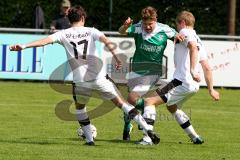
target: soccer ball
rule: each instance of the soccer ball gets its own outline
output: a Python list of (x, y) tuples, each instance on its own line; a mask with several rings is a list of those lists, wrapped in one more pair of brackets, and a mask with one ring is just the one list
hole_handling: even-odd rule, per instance
[[(97, 135), (97, 131), (96, 127), (92, 124), (90, 124), (93, 136), (94, 140), (95, 139)], [(81, 127), (77, 129), (77, 132), (78, 136), (84, 139), (86, 138), (83, 131)]]

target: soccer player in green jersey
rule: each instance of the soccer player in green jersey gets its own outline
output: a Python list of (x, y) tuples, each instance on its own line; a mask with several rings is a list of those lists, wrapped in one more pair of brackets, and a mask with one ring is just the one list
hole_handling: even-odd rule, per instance
[[(167, 45), (167, 41), (168, 39), (172, 40), (177, 39), (181, 41), (184, 40), (182, 36), (177, 34), (177, 32), (172, 28), (165, 24), (159, 23), (157, 21), (157, 10), (150, 6), (149, 6), (141, 10), (141, 21), (135, 24), (132, 24), (132, 19), (128, 17), (128, 18), (124, 23), (119, 29), (119, 33), (123, 35), (128, 35), (134, 37), (136, 49), (132, 61), (132, 70), (129, 74), (128, 85), (130, 92), (128, 96), (128, 102), (135, 106), (137, 109), (144, 110), (139, 106), (143, 106), (144, 101), (142, 98), (159, 80), (162, 74), (162, 62), (164, 51)], [(155, 107), (144, 108), (148, 111), (148, 115), (144, 115), (146, 121), (149, 125), (153, 126), (155, 119), (156, 113)], [(125, 114), (124, 119), (125, 120), (123, 135), (123, 140), (130, 140), (130, 133), (132, 126), (127, 116)], [(152, 144), (151, 140), (148, 136), (144, 136), (146, 144)]]

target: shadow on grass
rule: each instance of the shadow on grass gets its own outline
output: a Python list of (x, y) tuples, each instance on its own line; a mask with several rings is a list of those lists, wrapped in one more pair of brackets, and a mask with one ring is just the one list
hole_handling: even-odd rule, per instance
[[(26, 144), (45, 145), (81, 145), (85, 143), (85, 140), (80, 138), (65, 138), (57, 137), (45, 138), (35, 137), (21, 137), (23, 138), (13, 139), (12, 140), (10, 139), (6, 140), (0, 139), (0, 143), (19, 144)], [(158, 146), (165, 145), (163, 146), (170, 145), (185, 145), (183, 146), (189, 145), (193, 145), (192, 143), (188, 142), (177, 142), (161, 141), (159, 144), (150, 146), (151, 145), (142, 145), (136, 144), (137, 141), (132, 140), (128, 141), (124, 141), (120, 139), (98, 139), (98, 137), (95, 141), (96, 146), (102, 146), (102, 144), (101, 143), (99, 144), (98, 142), (102, 142), (120, 144), (129, 144), (129, 146), (140, 147), (140, 148), (142, 147), (146, 148), (147, 147)], [(127, 146), (125, 145), (124, 145), (125, 147)]]
[(23, 144), (32, 144), (43, 145), (47, 145), (64, 144), (70, 144), (74, 145), (77, 143), (71, 143), (71, 141), (79, 142), (77, 141), (81, 142), (82, 141), (78, 138), (57, 138), (53, 137), (49, 138), (31, 137), (22, 137), (24, 138), (12, 139), (12, 140), (10, 139), (6, 140), (0, 139), (0, 143), (9, 143), (16, 144), (14, 143)]
[(98, 141), (102, 142), (100, 141), (104, 142), (115, 143), (124, 143), (122, 144), (130, 143), (135, 144), (136, 142), (137, 141), (129, 140), (131, 141), (126, 141), (118, 139), (98, 139), (98, 137), (95, 141), (97, 142)]

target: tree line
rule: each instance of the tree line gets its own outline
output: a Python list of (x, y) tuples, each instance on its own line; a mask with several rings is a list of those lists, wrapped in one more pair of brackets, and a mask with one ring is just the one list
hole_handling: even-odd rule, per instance
[[(223, 1), (216, 0), (208, 1), (210, 0), (70, 0), (73, 5), (82, 5), (86, 9), (88, 17), (87, 18), (86, 26), (92, 26), (104, 31), (117, 31), (120, 26), (125, 20), (127, 17), (131, 17), (135, 22), (139, 22), (141, 9), (149, 5), (155, 7), (158, 11), (158, 21), (167, 24), (172, 27), (175, 27), (175, 18), (178, 12), (185, 10), (191, 11), (195, 15), (196, 21), (195, 28), (199, 34), (224, 35), (228, 34), (228, 0), (221, 0)], [(0, 27), (27, 28), (34, 28), (34, 13), (36, 5), (39, 3), (44, 12), (45, 24), (46, 24), (44, 28), (49, 28), (51, 21), (59, 11), (61, 0), (39, 0), (35, 1), (29, 0), (9, 0), (7, 1), (0, 1)], [(240, 35), (240, 2), (237, 0), (236, 9), (236, 35)], [(112, 1), (112, 12), (110, 3)]]

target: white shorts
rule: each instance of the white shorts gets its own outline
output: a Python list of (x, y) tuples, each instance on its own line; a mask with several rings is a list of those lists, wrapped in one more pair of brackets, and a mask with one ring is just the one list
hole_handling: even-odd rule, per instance
[(117, 88), (114, 84), (104, 77), (105, 78), (103, 78), (88, 82), (75, 83), (73, 86), (73, 92), (74, 100), (79, 103), (82, 104), (86, 104), (89, 100), (92, 94), (92, 91), (96, 91), (101, 94), (102, 97), (107, 100), (110, 100), (121, 95)]
[[(181, 81), (174, 79), (174, 80), (167, 84), (169, 85), (168, 86), (162, 87), (166, 89), (159, 89), (158, 89), (157, 93), (159, 94), (162, 99), (166, 102), (167, 106), (176, 105), (177, 105), (178, 108), (181, 108), (184, 102), (187, 100), (196, 93), (199, 89), (199, 87), (194, 85), (188, 87), (188, 88), (183, 86)], [(165, 90), (162, 93), (160, 92), (163, 90)], [(172, 83), (170, 86), (169, 84)]]
[(145, 95), (148, 91), (150, 91), (151, 88), (156, 85), (160, 78), (160, 75), (148, 75), (146, 76), (134, 73), (135, 72), (130, 72), (129, 75), (128, 85), (130, 93), (131, 92), (135, 92), (139, 94), (141, 96)]

